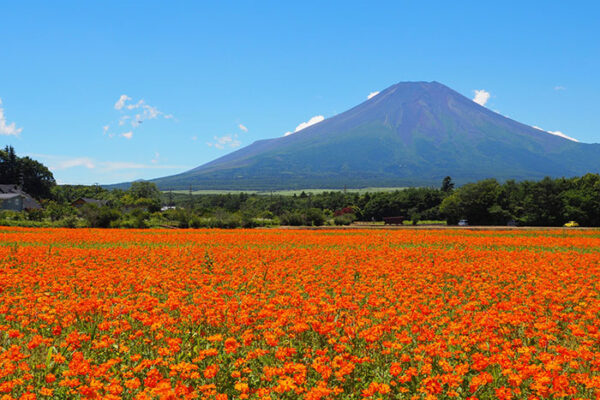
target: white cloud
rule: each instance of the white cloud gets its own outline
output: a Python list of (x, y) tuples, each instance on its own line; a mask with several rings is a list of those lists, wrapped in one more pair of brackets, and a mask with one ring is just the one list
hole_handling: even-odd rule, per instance
[(127, 121), (127, 120), (131, 118), (129, 115), (125, 115), (120, 118), (118, 123), (119, 125), (120, 126), (124, 126)]
[(367, 99), (372, 99), (370, 98), (374, 97), (380, 93), (379, 91), (376, 91), (374, 92), (369, 93), (368, 97), (367, 95)]
[(297, 132), (308, 127), (323, 121), (325, 119), (323, 115), (319, 115), (313, 117), (306, 122), (303, 122), (296, 127), (295, 132)]
[(558, 85), (554, 87), (554, 90), (559, 91), (566, 90), (566, 87)]
[[(123, 126), (128, 122), (134, 129), (139, 127), (144, 121), (156, 119), (161, 117), (165, 119), (172, 119), (175, 117), (171, 114), (165, 114), (156, 107), (148, 104), (142, 99), (136, 102), (131, 102), (132, 98), (124, 94), (118, 99), (114, 106), (116, 110), (120, 111), (121, 115), (118, 120), (118, 125)], [(127, 138), (131, 138), (132, 134), (128, 132), (122, 135)], [(108, 135), (109, 137), (113, 137), (115, 135)]]
[(110, 126), (111, 125), (105, 125), (103, 128), (103, 134), (106, 135), (108, 133)]
[(560, 131), (549, 131), (543, 129), (543, 128), (534, 125), (532, 127), (541, 131), (557, 136), (576, 142), (578, 142), (580, 141), (576, 139), (567, 135)]
[(158, 118), (160, 115), (164, 115), (157, 108), (143, 103), (143, 100), (139, 100), (142, 104), (138, 107), (137, 105), (135, 108), (141, 107), (143, 111), (141, 113), (137, 113), (132, 119), (131, 123), (134, 128), (137, 127), (146, 120), (150, 120)]
[(131, 139), (133, 135), (133, 131), (128, 131), (130, 132), (126, 132), (122, 134), (121, 135), (121, 136), (126, 138), (127, 139)]
[(153, 164), (157, 164), (159, 160), (160, 156), (161, 155), (157, 152), (155, 152), (154, 157), (151, 161)]
[(220, 149), (224, 149), (225, 147), (236, 148), (241, 145), (241, 141), (237, 140), (238, 136), (239, 135), (236, 134), (232, 135), (227, 135), (220, 137), (214, 136), (214, 142), (206, 142), (209, 147), (213, 147)]
[(122, 94), (116, 103), (115, 103), (114, 107), (116, 110), (120, 110), (124, 107), (126, 102), (131, 99), (130, 97), (124, 94), (123, 95)]
[(553, 135), (559, 136), (566, 139), (577, 142), (579, 142), (578, 140), (567, 135), (560, 131), (546, 131), (549, 133)]
[(243, 132), (248, 132), (248, 128), (242, 124), (239, 124), (238, 126), (240, 130), (245, 131)]
[[(125, 107), (129, 110), (131, 110), (139, 108), (144, 104), (144, 100), (139, 100), (137, 103), (133, 104), (129, 104)], [(132, 99), (130, 98), (129, 98), (130, 100)]]
[(490, 93), (482, 89), (483, 90), (474, 90), (475, 95), (473, 99), (473, 101), (482, 106), (485, 106), (490, 97)]
[(22, 128), (17, 128), (14, 122), (10, 124), (7, 123), (6, 118), (4, 114), (4, 110), (2, 106), (2, 101), (0, 98), (0, 135), (14, 136), (18, 136), (22, 131)]
[[(98, 161), (88, 157), (71, 157), (41, 154), (26, 154), (30, 157), (43, 160), (51, 171), (58, 171), (73, 168), (81, 167), (105, 172), (109, 171), (135, 169), (178, 169), (189, 168), (188, 166), (178, 165), (162, 165), (157, 163), (147, 164), (124, 161)], [(158, 157), (158, 153), (154, 154)]]
[(77, 158), (63, 160), (58, 162), (58, 164), (53, 168), (56, 170), (60, 170), (67, 169), (75, 167), (84, 167), (89, 169), (93, 169), (96, 167), (93, 161), (89, 158), (85, 157)]
[(295, 128), (294, 132), (287, 131), (284, 135), (284, 136), (288, 136), (292, 134), (300, 131), (308, 127), (316, 124), (323, 121), (325, 118), (321, 115), (317, 115), (319, 116), (314, 116), (307, 121), (301, 123)]
[(198, 137), (195, 135), (191, 137), (191, 140), (196, 141), (198, 140)]

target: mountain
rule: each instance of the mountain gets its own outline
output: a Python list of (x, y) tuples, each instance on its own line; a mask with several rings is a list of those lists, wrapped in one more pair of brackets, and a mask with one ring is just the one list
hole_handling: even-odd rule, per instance
[(519, 180), (581, 175), (600, 171), (600, 144), (585, 144), (566, 139), (512, 120), (479, 105), (453, 90), (437, 82), (404, 82), (392, 86), (353, 108), (288, 136), (259, 141), (184, 173), (152, 180), (162, 189), (215, 189), (262, 190), (278, 189), (407, 186), (439, 185), (443, 178), (449, 175), (459, 184), (492, 177), (501, 180), (514, 179)]

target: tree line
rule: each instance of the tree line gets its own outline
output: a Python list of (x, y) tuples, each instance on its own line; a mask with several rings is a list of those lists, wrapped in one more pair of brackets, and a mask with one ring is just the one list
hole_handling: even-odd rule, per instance
[(581, 177), (552, 179), (547, 177), (539, 181), (509, 181), (501, 183), (491, 178), (455, 188), (450, 177), (445, 178), (439, 188), (408, 188), (389, 192), (357, 193), (338, 191), (330, 191), (289, 195), (245, 193), (211, 194), (192, 194), (160, 192), (152, 182), (136, 182), (127, 190), (107, 190), (97, 186), (57, 186), (52, 190), (53, 198), (49, 204), (63, 204), (79, 197), (91, 197), (107, 200), (107, 206), (97, 208), (96, 212), (111, 213), (110, 221), (99, 224), (106, 226), (142, 227), (149, 226), (198, 227), (252, 227), (266, 225), (347, 225), (357, 221), (378, 222), (389, 216), (403, 216), (408, 223), (445, 223), (453, 225), (463, 218), (471, 225), (561, 226), (570, 221), (575, 221), (582, 226), (600, 226), (600, 174), (588, 174)]
[[(548, 177), (538, 181), (508, 181), (501, 183), (494, 179), (487, 179), (455, 188), (451, 177), (444, 178), (439, 187), (409, 188), (386, 192), (363, 193), (340, 191), (325, 191), (321, 193), (299, 193), (291, 195), (247, 193), (203, 194), (160, 192), (154, 183), (147, 182), (134, 182), (128, 190), (108, 190), (97, 185), (56, 185), (51, 172), (40, 163), (27, 157), (18, 158), (11, 146), (0, 151), (0, 183), (22, 182), (24, 190), (41, 201), (44, 209), (18, 214), (2, 211), (0, 222), (21, 221), (47, 222), (63, 226), (124, 227), (140, 228), (161, 226), (180, 227), (221, 227), (225, 228), (282, 225), (346, 225), (356, 221), (378, 222), (389, 216), (402, 216), (409, 223), (433, 222), (455, 224), (464, 218), (472, 225), (561, 226), (570, 221), (575, 221), (582, 226), (600, 227), (600, 175), (591, 173), (581, 177), (552, 179)], [(89, 204), (77, 209), (69, 205), (80, 197), (103, 200), (103, 204)]]

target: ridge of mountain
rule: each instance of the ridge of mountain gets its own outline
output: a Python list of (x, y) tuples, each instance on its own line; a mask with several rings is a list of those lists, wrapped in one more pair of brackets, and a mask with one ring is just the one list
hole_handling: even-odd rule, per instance
[(389, 87), (373, 97), (344, 112), (331, 117), (288, 136), (257, 141), (245, 147), (183, 173), (151, 180), (162, 189), (205, 189), (262, 190), (320, 188), (406, 186), (437, 186), (445, 176), (450, 176), (459, 184), (486, 178), (525, 180), (578, 175), (600, 171), (600, 144), (579, 143), (518, 122), (487, 109), (444, 85), (435, 82), (402, 82)]

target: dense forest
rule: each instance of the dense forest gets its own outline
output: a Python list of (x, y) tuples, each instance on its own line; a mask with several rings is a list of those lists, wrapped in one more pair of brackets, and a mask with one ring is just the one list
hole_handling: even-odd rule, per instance
[[(487, 179), (455, 188), (451, 177), (446, 177), (437, 188), (432, 187), (410, 188), (386, 192), (363, 193), (340, 191), (327, 191), (315, 194), (302, 192), (292, 195), (258, 194), (254, 193), (202, 194), (160, 192), (154, 183), (147, 182), (134, 182), (128, 190), (117, 189), (108, 190), (100, 186), (56, 185), (52, 174), (45, 166), (27, 157), (18, 158), (10, 146), (0, 153), (0, 183), (21, 182), (25, 190), (42, 202), (43, 209), (23, 212), (4, 211), (0, 212), (0, 224), (41, 226), (144, 227), (175, 227), (179, 228), (220, 227), (226, 228), (287, 225), (347, 225), (357, 221), (376, 223), (390, 216), (403, 216), (406, 223), (446, 223), (452, 225), (465, 218), (470, 225), (561, 226), (573, 220), (581, 226), (600, 226), (600, 174), (588, 174), (581, 177), (553, 179), (547, 178), (537, 181), (508, 181), (501, 183), (494, 179)], [(72, 202), (80, 198), (98, 199), (103, 202), (73, 208)]]

